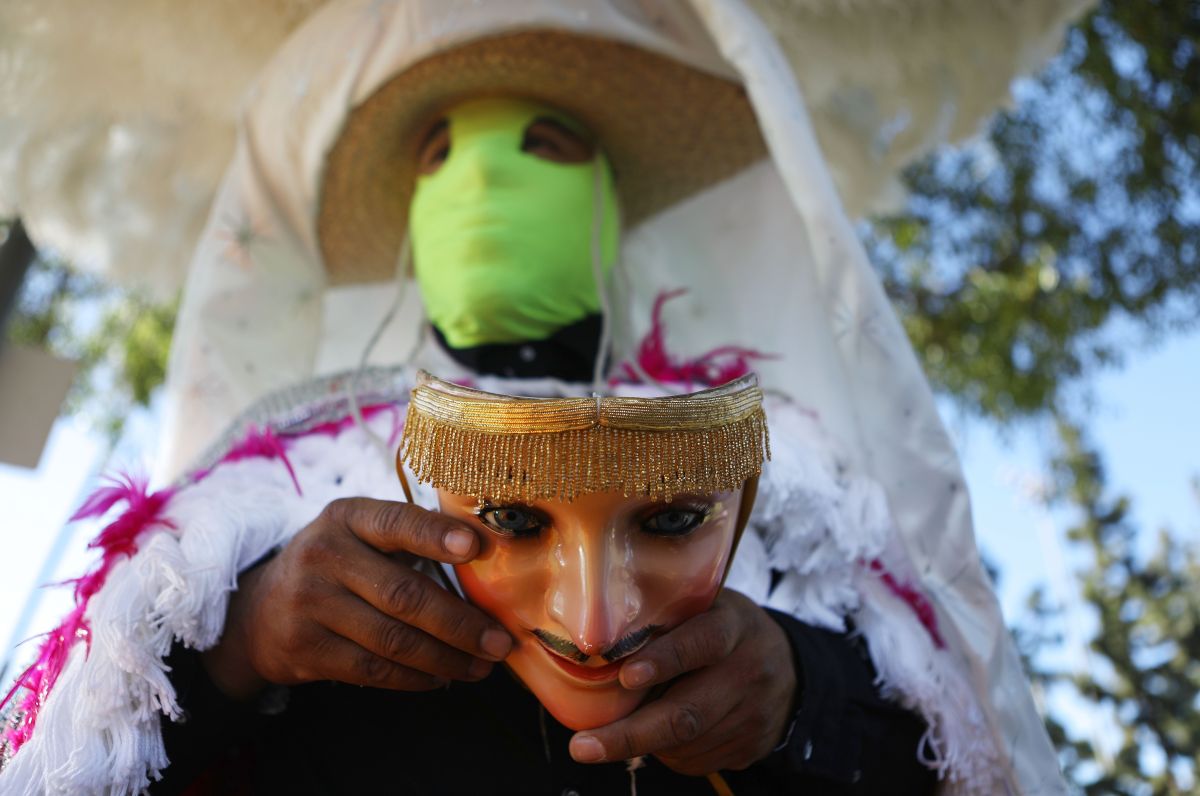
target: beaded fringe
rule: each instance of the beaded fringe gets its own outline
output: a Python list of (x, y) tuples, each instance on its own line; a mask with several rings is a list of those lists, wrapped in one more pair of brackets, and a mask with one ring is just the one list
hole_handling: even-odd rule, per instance
[(764, 461), (770, 458), (769, 435), (762, 407), (740, 419), (711, 429), (670, 431), (615, 428), (603, 425), (545, 433), (493, 433), (454, 426), (409, 407), (400, 454), (420, 483), (429, 483), (436, 488), (489, 500), (573, 500), (577, 495), (598, 492), (617, 492), (668, 501), (676, 494), (732, 491), (742, 486), (746, 480), (761, 473)]

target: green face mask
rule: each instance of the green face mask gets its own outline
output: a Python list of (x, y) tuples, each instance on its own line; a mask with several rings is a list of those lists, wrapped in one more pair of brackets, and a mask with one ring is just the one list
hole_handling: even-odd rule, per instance
[(540, 340), (600, 309), (591, 251), (596, 172), (600, 168), (603, 221), (600, 234), (603, 271), (606, 278), (618, 248), (618, 215), (610, 168), (602, 153), (583, 163), (558, 163), (521, 150), (526, 128), (536, 119), (548, 117), (575, 127), (561, 112), (532, 101), (493, 98), (466, 102), (447, 113), (450, 153), (435, 172), (418, 177), (410, 209), (409, 225), (416, 276), (430, 320), (454, 348)]

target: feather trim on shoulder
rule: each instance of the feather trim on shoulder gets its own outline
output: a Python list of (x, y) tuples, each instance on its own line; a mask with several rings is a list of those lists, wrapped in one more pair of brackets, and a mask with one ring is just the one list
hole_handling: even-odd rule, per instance
[[(192, 649), (206, 650), (219, 640), (230, 594), (236, 587), (238, 573), (286, 541), (336, 498), (359, 495), (402, 500), (399, 484), (370, 439), (357, 427), (323, 430), (266, 445), (248, 446), (177, 490), (165, 507), (162, 526), (144, 536), (135, 556), (117, 562), (86, 609), (92, 637), (87, 655), (78, 645), (70, 653), (57, 683), (41, 705), (36, 730), (0, 771), (0, 790), (7, 794), (84, 793), (137, 794), (159, 778), (168, 763), (162, 739), (161, 716), (179, 721), (181, 714), (165, 661), (176, 638)], [(387, 437), (393, 431), (394, 415), (387, 412), (370, 421), (375, 431)]]
[[(1000, 769), (996, 744), (968, 680), (967, 665), (943, 639), (936, 612), (896, 538), (883, 489), (871, 479), (851, 471), (816, 415), (786, 401), (767, 402), (773, 456), (760, 478), (757, 502), (727, 584), (767, 606), (790, 613), (808, 624), (841, 632), (851, 627), (865, 639), (882, 693), (923, 716), (929, 728), (915, 754), (945, 782), (942, 793), (954, 796), (993, 796), (1006, 790), (994, 772)], [(779, 580), (769, 592), (764, 584), (771, 583), (770, 569)]]

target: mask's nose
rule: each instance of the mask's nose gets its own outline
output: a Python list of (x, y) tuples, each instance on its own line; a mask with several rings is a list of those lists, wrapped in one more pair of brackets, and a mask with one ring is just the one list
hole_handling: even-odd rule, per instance
[(599, 656), (636, 628), (636, 621), (641, 609), (641, 597), (632, 572), (632, 552), (622, 535), (613, 530), (574, 528), (561, 534), (552, 559), (552, 573), (547, 600), (547, 612), (566, 629), (575, 645), (588, 656)]
[(453, 145), (451, 158), (445, 165), (461, 201), (486, 196), (497, 189), (509, 187), (514, 181), (512, 164), (519, 142), (514, 142), (507, 131), (476, 132)]

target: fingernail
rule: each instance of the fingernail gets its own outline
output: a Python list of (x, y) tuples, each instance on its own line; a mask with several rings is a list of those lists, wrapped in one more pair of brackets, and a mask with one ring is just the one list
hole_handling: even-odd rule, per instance
[(471, 663), (468, 669), (468, 675), (475, 679), (482, 679), (488, 675), (491, 671), (493, 666), (491, 662), (480, 659), (474, 659)]
[(656, 671), (655, 665), (649, 661), (639, 661), (627, 665), (621, 669), (621, 680), (625, 683), (627, 687), (636, 688), (644, 685), (648, 683), (655, 677)]
[(470, 553), (474, 539), (473, 533), (460, 529), (455, 529), (447, 532), (444, 537), (444, 547), (452, 554), (460, 557), (464, 557)]
[(570, 742), (569, 749), (572, 756), (576, 761), (584, 763), (601, 762), (604, 758), (604, 749), (600, 742), (592, 736), (582, 735), (576, 735)]
[(498, 660), (505, 658), (511, 650), (512, 644), (512, 640), (508, 634), (503, 631), (493, 629), (489, 629), (483, 633), (480, 643), (482, 650), (490, 656)]

